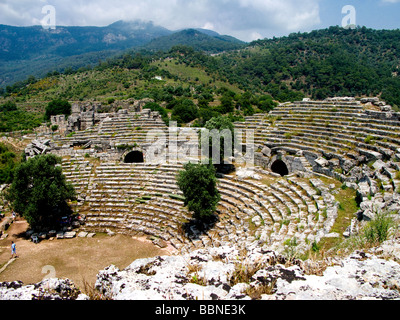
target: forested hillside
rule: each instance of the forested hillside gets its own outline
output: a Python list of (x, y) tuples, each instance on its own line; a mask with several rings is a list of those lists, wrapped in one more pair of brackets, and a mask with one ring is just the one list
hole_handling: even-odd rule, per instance
[[(304, 33), (292, 34), (287, 37), (262, 40), (251, 43), (248, 49), (223, 55), (207, 61), (207, 67), (210, 72), (217, 72), (231, 83), (237, 84), (244, 88), (268, 92), (278, 99), (285, 100), (290, 97), (283, 94), (287, 89), (294, 90), (312, 98), (321, 99), (331, 96), (374, 96), (382, 94), (382, 99), (393, 105), (400, 106), (400, 79), (398, 75), (400, 64), (400, 30), (389, 31), (368, 29), (364, 27), (355, 30), (332, 27), (328, 29)], [(204, 60), (199, 63), (204, 65)]]
[[(4, 98), (0, 105), (9, 100), (17, 104), (17, 110), (4, 112), (12, 117), (12, 111), (19, 114), (18, 129), (24, 129), (23, 110), (34, 112), (36, 121), (38, 112), (44, 112), (46, 106), (51, 100), (60, 99), (71, 101), (95, 99), (107, 106), (118, 100), (152, 98), (158, 106), (153, 106), (182, 124), (194, 121), (194, 125), (201, 125), (215, 114), (229, 114), (234, 121), (257, 112), (267, 112), (279, 102), (300, 100), (305, 97), (320, 99), (337, 96), (352, 96), (358, 98), (365, 96), (378, 96), (398, 110), (400, 99), (399, 59), (400, 55), (400, 30), (389, 31), (360, 28), (353, 30), (332, 27), (328, 29), (304, 33), (292, 34), (287, 37), (256, 41), (242, 49), (229, 51), (215, 55), (210, 55), (187, 46), (176, 46), (166, 51), (153, 51), (129, 52), (118, 57), (101, 62), (95, 67), (82, 68), (77, 71), (71, 69), (63, 73), (52, 72), (42, 79), (29, 78), (5, 89), (2, 93)], [(8, 132), (10, 128), (7, 118), (0, 119), (0, 129)], [(26, 127), (28, 129), (35, 125), (31, 120)]]
[(88, 65), (95, 66), (99, 61), (103, 61), (127, 50), (140, 50), (144, 48), (151, 50), (167, 50), (176, 45), (189, 45), (197, 49), (214, 53), (243, 47), (244, 43), (232, 37), (222, 36), (215, 32), (208, 30), (200, 29), (175, 32), (149, 22), (137, 21), (126, 22), (118, 21), (108, 26), (102, 27), (66, 27), (60, 26), (53, 30), (45, 30), (41, 26), (19, 27), (0, 25), (0, 88), (22, 80), (28, 76), (42, 77), (52, 69), (62, 72), (79, 69)]
[(187, 29), (176, 33), (158, 38), (153, 40), (144, 46), (145, 49), (156, 51), (169, 51), (172, 47), (183, 44), (194, 48), (200, 51), (215, 53), (243, 48), (245, 43), (229, 36), (222, 36), (218, 34), (206, 34), (206, 30)]

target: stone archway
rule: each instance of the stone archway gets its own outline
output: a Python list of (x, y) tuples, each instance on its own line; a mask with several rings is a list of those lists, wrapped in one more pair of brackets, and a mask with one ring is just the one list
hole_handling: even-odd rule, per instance
[(289, 170), (287, 166), (284, 161), (280, 160), (275, 160), (271, 166), (271, 171), (280, 175), (283, 177), (283, 176), (287, 176), (289, 174)]
[(125, 155), (124, 159), (124, 163), (132, 164), (133, 163), (144, 163), (144, 156), (143, 152), (139, 151), (132, 151)]

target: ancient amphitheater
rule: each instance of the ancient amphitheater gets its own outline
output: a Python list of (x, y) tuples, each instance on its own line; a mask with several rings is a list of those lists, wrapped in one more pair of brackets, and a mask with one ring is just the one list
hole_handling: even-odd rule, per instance
[[(255, 168), (238, 168), (235, 173), (220, 176), (218, 186), (222, 198), (218, 207), (219, 220), (202, 233), (194, 228), (186, 230), (181, 226), (192, 217), (183, 204), (181, 193), (176, 183), (176, 173), (182, 169), (182, 162), (154, 164), (147, 161), (150, 146), (148, 132), (155, 133), (154, 138), (167, 133), (169, 129), (156, 112), (141, 109), (140, 105), (129, 104), (115, 113), (97, 113), (98, 105), (91, 103), (73, 105), (73, 114), (68, 121), (59, 116), (52, 119), (64, 134), (55, 137), (48, 145), (52, 152), (61, 156), (64, 174), (75, 186), (79, 195), (75, 208), (87, 217), (83, 230), (99, 232), (111, 231), (128, 234), (144, 234), (172, 245), (182, 254), (205, 247), (234, 246), (241, 249), (254, 242), (277, 249), (295, 238), (299, 248), (306, 250), (314, 243), (325, 237), (343, 236), (330, 232), (338, 215), (339, 204), (334, 196), (344, 184), (356, 190), (361, 203), (358, 217), (368, 219), (378, 210), (399, 210), (400, 115), (376, 98), (357, 100), (350, 98), (336, 98), (323, 101), (306, 101), (282, 104), (269, 114), (257, 114), (235, 124), (237, 130), (254, 132), (255, 152)], [(349, 221), (348, 234), (354, 224)]]

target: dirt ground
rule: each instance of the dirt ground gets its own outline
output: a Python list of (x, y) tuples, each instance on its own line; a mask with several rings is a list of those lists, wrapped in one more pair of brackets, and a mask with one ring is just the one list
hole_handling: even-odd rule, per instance
[(24, 220), (16, 220), (7, 231), (9, 235), (6, 239), (0, 241), (0, 269), (11, 259), (11, 240), (16, 243), (18, 258), (10, 264), (0, 275), (0, 282), (18, 280), (28, 284), (37, 283), (48, 277), (67, 278), (73, 280), (78, 287), (83, 288), (84, 281), (93, 286), (99, 271), (112, 264), (121, 269), (125, 268), (137, 259), (170, 254), (169, 248), (161, 249), (145, 238), (135, 238), (123, 235), (118, 235), (111, 237), (105, 234), (98, 234), (92, 238), (80, 238), (57, 240), (46, 240), (36, 244), (23, 238), (22, 234), (27, 230), (28, 226)]

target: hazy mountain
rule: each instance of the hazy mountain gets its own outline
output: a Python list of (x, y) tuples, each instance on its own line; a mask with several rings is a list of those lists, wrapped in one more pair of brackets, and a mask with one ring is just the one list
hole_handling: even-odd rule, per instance
[[(25, 79), (30, 75), (37, 77), (43, 77), (47, 72), (55, 70), (62, 71), (70, 67), (76, 69), (83, 66), (96, 64), (99, 60), (103, 60), (129, 49), (142, 48), (160, 50), (165, 50), (177, 44), (193, 45), (196, 49), (215, 52), (219, 52), (229, 49), (238, 47), (242, 42), (232, 37), (222, 36), (213, 31), (201, 29), (196, 30), (175, 32), (156, 25), (151, 22), (135, 21), (128, 22), (119, 21), (105, 27), (68, 27), (60, 26), (53, 30), (46, 30), (40, 26), (20, 27), (0, 25), (0, 86), (8, 85)], [(155, 40), (160, 38), (160, 44)]]
[(58, 27), (54, 30), (45, 30), (41, 26), (25, 27), (16, 27), (0, 25), (0, 59), (8, 61), (33, 58), (38, 55), (55, 55), (65, 57), (94, 51), (115, 50), (121, 50), (142, 45), (157, 37), (163, 36), (173, 33), (164, 28), (153, 25), (151, 22), (146, 23), (142, 22), (127, 22), (119, 21), (106, 27)]

